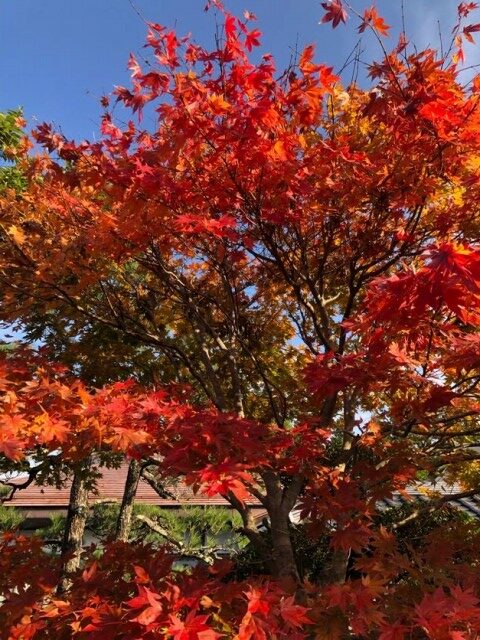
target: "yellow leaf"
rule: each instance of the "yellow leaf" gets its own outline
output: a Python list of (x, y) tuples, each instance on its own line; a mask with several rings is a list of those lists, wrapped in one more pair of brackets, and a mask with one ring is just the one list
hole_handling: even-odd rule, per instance
[(288, 160), (288, 156), (283, 140), (277, 140), (270, 151), (269, 154), (272, 158), (284, 161)]
[(8, 230), (9, 235), (13, 238), (14, 242), (19, 245), (24, 243), (26, 239), (26, 237), (25, 233), (21, 229), (14, 225), (11, 225)]
[(217, 115), (223, 114), (231, 108), (231, 106), (221, 95), (217, 94), (212, 94), (209, 98), (209, 104), (213, 113)]

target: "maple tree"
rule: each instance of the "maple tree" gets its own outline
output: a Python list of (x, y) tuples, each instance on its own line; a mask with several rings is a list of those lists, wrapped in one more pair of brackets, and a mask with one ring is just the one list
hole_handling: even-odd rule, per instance
[[(5, 638), (166, 638), (190, 640), (290, 638), (471, 639), (480, 633), (479, 525), (449, 508), (450, 502), (479, 493), (480, 273), (479, 221), (480, 183), (480, 78), (462, 81), (463, 42), (471, 42), (480, 25), (466, 23), (477, 3), (460, 3), (449, 52), (412, 49), (403, 33), (397, 44), (369, 67), (370, 87), (344, 86), (331, 67), (317, 63), (309, 45), (286, 73), (278, 75), (270, 54), (253, 63), (248, 53), (262, 44), (252, 13), (236, 19), (218, 1), (208, 3), (223, 15), (224, 32), (213, 52), (152, 22), (146, 38), (152, 61), (144, 67), (131, 55), (132, 85), (104, 98), (100, 141), (75, 143), (45, 124), (32, 134), (45, 151), (32, 155), (25, 141), (14, 154), (25, 187), (0, 192), (2, 242), (0, 246), (1, 318), (46, 345), (39, 353), (20, 347), (2, 356), (1, 471), (25, 471), (26, 482), (60, 482), (66, 473), (73, 482), (61, 556), (46, 553), (40, 540), (7, 533), (1, 538), (0, 619)], [(199, 564), (190, 571), (175, 571), (176, 545), (128, 543), (136, 485), (143, 474), (161, 494), (170, 478), (177, 478), (197, 492), (223, 496), (242, 518), (239, 528), (256, 560), (239, 571), (235, 560)], [(128, 458), (129, 475), (114, 540), (97, 549), (81, 550), (89, 496), (102, 466), (113, 466)], [(383, 46), (390, 29), (373, 5), (362, 14), (340, 0), (322, 3), (323, 20), (335, 28), (356, 17), (360, 33), (372, 30)], [(420, 477), (433, 481), (424, 501), (382, 513), (378, 505), (419, 482)], [(113, 120), (112, 100), (137, 114), (123, 127)], [(251, 504), (261, 504), (268, 516), (267, 532), (258, 530)], [(156, 114), (155, 128), (142, 126), (142, 111)], [(450, 494), (434, 490), (442, 483), (456, 487)], [(23, 487), (4, 480), (11, 496)]]

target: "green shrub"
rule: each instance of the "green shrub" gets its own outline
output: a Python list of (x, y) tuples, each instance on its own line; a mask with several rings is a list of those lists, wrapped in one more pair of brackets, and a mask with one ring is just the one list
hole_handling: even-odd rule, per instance
[(14, 507), (7, 507), (0, 504), (0, 531), (2, 532), (15, 530), (19, 528), (24, 520), (24, 517), (21, 512)]

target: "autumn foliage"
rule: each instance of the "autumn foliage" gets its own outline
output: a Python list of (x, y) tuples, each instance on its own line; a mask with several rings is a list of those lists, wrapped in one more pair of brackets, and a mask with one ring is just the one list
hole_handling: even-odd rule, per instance
[[(279, 72), (271, 55), (258, 56), (262, 36), (251, 13), (235, 18), (217, 1), (208, 4), (224, 21), (216, 49), (208, 50), (158, 24), (148, 24), (148, 65), (130, 55), (131, 84), (104, 98), (100, 141), (76, 143), (44, 123), (32, 135), (43, 151), (32, 154), (26, 142), (13, 154), (25, 185), (0, 191), (0, 316), (46, 345), (37, 353), (25, 344), (3, 354), (1, 368), (0, 460), (2, 471), (35, 471), (46, 482), (72, 475), (95, 486), (96, 469), (124, 458), (153, 465), (159, 486), (174, 478), (209, 496), (220, 494), (239, 512), (256, 563), (240, 574), (234, 557), (184, 571), (175, 570), (172, 546), (133, 545), (120, 539), (84, 552), (75, 569), (66, 571), (68, 556), (48, 553), (39, 540), (5, 533), (0, 543), (0, 635), (9, 640), (61, 638), (208, 640), (288, 639), (473, 640), (480, 634), (479, 524), (449, 507), (452, 498), (467, 499), (480, 492), (480, 243), (480, 78), (463, 76), (464, 42), (472, 42), (480, 26), (470, 21), (477, 3), (460, 3), (450, 51), (416, 50), (404, 35), (388, 50), (389, 27), (374, 6), (360, 14), (340, 0), (322, 3), (322, 21), (339, 28), (347, 19), (379, 39), (382, 58), (368, 66), (368, 87), (345, 85), (330, 66), (316, 63), (314, 47), (308, 46), (286, 72)], [(428, 479), (423, 502), (385, 511), (378, 506)], [(258, 531), (251, 506), (260, 503), (267, 513), (266, 531)], [(123, 126), (114, 117), (114, 107), (136, 115)]]

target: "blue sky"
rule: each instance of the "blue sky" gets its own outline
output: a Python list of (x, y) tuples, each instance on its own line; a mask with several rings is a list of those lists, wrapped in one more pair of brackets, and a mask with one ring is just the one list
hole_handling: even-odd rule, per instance
[[(127, 0), (0, 0), (0, 110), (22, 106), (30, 124), (45, 121), (54, 122), (68, 137), (93, 139), (97, 135), (100, 110), (97, 100), (116, 84), (128, 84), (126, 62), (130, 51), (141, 53), (146, 27)], [(280, 68), (286, 64), (297, 41), (300, 45), (316, 42), (320, 61), (336, 66), (342, 63), (355, 42), (356, 34), (353, 25), (332, 30), (330, 26), (317, 24), (323, 13), (318, 0), (226, 0), (227, 7), (239, 15), (247, 8), (259, 16), (259, 27), (264, 33), (263, 48), (276, 56)], [(180, 34), (192, 33), (197, 41), (205, 45), (212, 45), (215, 28), (215, 15), (203, 11), (205, 0), (133, 0), (144, 18), (169, 26), (175, 26)], [(408, 34), (420, 45), (435, 44), (437, 39), (437, 17), (441, 20), (446, 37), (454, 20), (458, 0), (404, 0)], [(400, 0), (377, 0), (378, 10), (397, 32), (400, 25)], [(371, 0), (352, 0), (352, 4), (360, 10), (371, 4)], [(378, 51), (372, 41), (367, 41), (365, 58)]]

